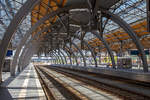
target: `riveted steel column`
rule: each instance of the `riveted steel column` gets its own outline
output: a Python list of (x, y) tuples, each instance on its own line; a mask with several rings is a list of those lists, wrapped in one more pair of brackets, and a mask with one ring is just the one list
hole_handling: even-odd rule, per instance
[(66, 57), (62, 51), (61, 50), (60, 48), (59, 51), (63, 56), (65, 60), (65, 63), (68, 64), (66, 58)]
[(51, 60), (51, 64), (56, 64), (54, 59), (52, 55), (50, 53)]
[(62, 61), (61, 61), (64, 66), (64, 60), (62, 56), (60, 54), (58, 50), (54, 50), (55, 54), (60, 57)]
[(69, 58), (71, 66), (72, 65), (72, 61), (71, 56), (69, 53), (70, 52), (65, 49), (67, 48), (62, 48), (63, 51), (66, 52), (66, 53)]
[(54, 59), (54, 64), (57, 64), (57, 59), (52, 55), (51, 55)]
[(91, 53), (95, 62), (95, 67), (97, 67), (97, 63), (96, 56), (93, 49), (91, 47), (86, 41), (83, 41), (86, 46), (87, 46)]
[(23, 58), (27, 52), (28, 48), (24, 49), (24, 53), (23, 51), (19, 58), (18, 61), (18, 67), (17, 69), (20, 73), (22, 71), (22, 67), (23, 63), (22, 65), (23, 61)]
[(55, 64), (59, 64), (59, 59), (56, 57), (55, 56), (52, 52), (52, 55), (55, 59)]
[(72, 61), (70, 51), (71, 50), (66, 49), (66, 47), (63, 48), (63, 49), (67, 54), (69, 58), (71, 66), (72, 64), (73, 66)]
[(21, 65), (22, 63), (21, 67), (22, 65), (21, 69), (23, 69), (28, 65), (30, 61), (32, 56), (37, 52), (37, 43), (34, 43), (34, 46), (30, 45), (30, 46), (27, 50), (24, 56), (23, 57), (21, 63), (22, 61)]
[(102, 42), (106, 48), (111, 58), (113, 68), (115, 68), (116, 67), (113, 53), (111, 49), (107, 43), (104, 38), (99, 35), (98, 31), (93, 31), (92, 34), (94, 34), (101, 42), (102, 40)]
[[(27, 56), (23, 57), (22, 68), (21, 67), (22, 70), (28, 65), (30, 61), (32, 56), (35, 54), (36, 50), (34, 49), (28, 49), (27, 53), (25, 55)], [(32, 51), (31, 52), (31, 50), (32, 50)]]
[[(82, 40), (83, 43), (87, 46), (91, 53), (95, 62), (95, 66), (97, 67), (96, 55), (95, 55), (94, 51), (88, 43), (84, 40)], [(80, 39), (77, 35), (76, 38), (77, 39), (81, 41)]]
[(53, 51), (52, 54), (57, 60), (57, 64), (61, 64), (60, 59)]
[(55, 59), (55, 63), (58, 64), (59, 64), (59, 58), (57, 57), (52, 53), (51, 54)]
[(76, 44), (72, 42), (72, 44), (73, 44), (76, 49), (77, 47), (77, 49), (81, 55), (83, 59), (84, 65), (86, 68), (86, 61), (82, 52), (80, 49)]
[(57, 61), (55, 57), (54, 57), (52, 53), (50, 53), (51, 58), (52, 56), (53, 61), (52, 62), (53, 64), (57, 64)]
[(56, 51), (54, 51), (53, 54), (58, 60), (58, 64), (62, 64), (61, 60), (62, 60), (59, 55), (56, 54)]
[(30, 55), (32, 55), (32, 52), (34, 52), (36, 47), (37, 43), (33, 43), (29, 44), (28, 46), (26, 46), (21, 55), (19, 58), (19, 61), (18, 66), (21, 68), (18, 68), (22, 70), (24, 66), (25, 65), (27, 64), (25, 64), (27, 59), (29, 59)]
[(18, 68), (17, 66), (17, 71), (20, 72), (22, 71), (22, 66), (23, 60), (22, 60), (27, 51), (27, 48), (24, 53), (23, 53), (18, 61), (18, 66), (17, 64)]
[(146, 56), (144, 50), (144, 48), (141, 43), (137, 35), (136, 34), (128, 24), (122, 19), (118, 16), (114, 14), (110, 13), (112, 12), (105, 11), (104, 13), (106, 14), (106, 17), (108, 17), (113, 21), (116, 23), (122, 28), (126, 31), (131, 38), (132, 40), (135, 44), (138, 50), (141, 55), (141, 60), (142, 58), (144, 72), (148, 72), (148, 66)]
[(25, 16), (27, 16), (27, 15), (33, 8), (37, 3), (39, 3), (40, 0), (29, 0), (25, 2), (25, 3), (20, 9), (17, 13), (12, 20), (5, 33), (4, 32), (4, 36), (0, 45), (1, 49), (0, 47), (0, 54), (1, 52), (0, 59), (0, 83), (2, 80), (2, 74), (1, 76), (2, 69), (4, 62), (8, 46), (10, 43), (12, 37), (16, 31), (19, 25), (22, 21)]
[(63, 66), (65, 63), (64, 59), (63, 59), (62, 55), (61, 55), (59, 50), (56, 50), (57, 55), (59, 55), (62, 61)]
[[(27, 65), (34, 53), (38, 52), (37, 51), (39, 41), (34, 41), (28, 44), (26, 44), (25, 48), (23, 51), (22, 56), (21, 54), (22, 58), (21, 56), (19, 60), (21, 63), (22, 68), (24, 68), (26, 64)], [(26, 48), (26, 52), (24, 52), (24, 51)]]
[(35, 47), (31, 49), (28, 49), (27, 53), (27, 57), (24, 58), (25, 62), (24, 66), (25, 64), (25, 66), (29, 64), (29, 62), (33, 56), (37, 51), (38, 46), (37, 48), (37, 46), (33, 46)]
[[(19, 57), (18, 58), (18, 64), (17, 62), (18, 66), (18, 70), (21, 71), (22, 69), (22, 68), (24, 61), (23, 59), (25, 59), (23, 58), (28, 56), (26, 55), (31, 44), (29, 44), (25, 47), (24, 48), (21, 53)], [(32, 46), (32, 48), (33, 48), (33, 47)], [(15, 68), (16, 68), (16, 67), (15, 66)]]
[(77, 58), (72, 49), (73, 48), (69, 48), (66, 44), (65, 46), (67, 49), (65, 50), (69, 50), (73, 55), (76, 61), (76, 66), (78, 66), (79, 65), (77, 59)]
[[(10, 71), (12, 76), (16, 75), (15, 74), (15, 71), (17, 63), (17, 59), (19, 59), (19, 55), (21, 51), (22, 46), (24, 45), (27, 39), (30, 35), (29, 33), (31, 32), (25, 34), (25, 35), (18, 46), (16, 50), (16, 52), (13, 58), (13, 59), (11, 67), (10, 66), (11, 71)], [(48, 27), (45, 28), (37, 33), (38, 34), (33, 35), (35, 36), (31, 38), (28, 42), (28, 43), (25, 44), (30, 44), (30, 42), (33, 42), (31, 41), (40, 35), (40, 34), (48, 30), (50, 28)], [(26, 47), (27, 45), (24, 46)]]
[(25, 58), (25, 62), (23, 68), (23, 69), (30, 63), (31, 59), (36, 52), (37, 52), (36, 48), (32, 50), (32, 52), (29, 51), (31, 50), (28, 51), (29, 53), (27, 58)]

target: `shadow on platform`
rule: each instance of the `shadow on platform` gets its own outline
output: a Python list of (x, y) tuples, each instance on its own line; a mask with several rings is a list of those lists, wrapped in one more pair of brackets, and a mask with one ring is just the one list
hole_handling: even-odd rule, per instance
[(7, 88), (5, 88), (1, 87), (0, 90), (0, 99), (3, 100), (13, 100), (13, 99), (9, 92)]
[(14, 97), (13, 99), (8, 89), (10, 88), (6, 87), (17, 77), (23, 72), (21, 72), (19, 73), (15, 76), (11, 76), (9, 77), (0, 84), (0, 100), (14, 100)]

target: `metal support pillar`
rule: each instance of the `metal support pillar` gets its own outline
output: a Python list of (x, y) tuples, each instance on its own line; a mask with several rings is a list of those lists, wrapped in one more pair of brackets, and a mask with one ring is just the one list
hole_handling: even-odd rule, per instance
[(101, 42), (102, 40), (102, 42), (106, 48), (111, 58), (112, 63), (112, 67), (115, 68), (116, 68), (114, 57), (113, 53), (111, 49), (103, 37), (100, 36), (98, 31), (93, 31), (92, 34), (94, 34)]
[(57, 57), (52, 53), (51, 54), (55, 59), (55, 64), (59, 64), (59, 58)]
[(27, 65), (26, 61), (30, 60), (30, 56), (31, 58), (33, 53), (34, 55), (34, 51), (35, 52), (37, 47), (37, 43), (32, 43), (27, 46), (26, 47), (23, 51), (20, 57), (19, 58), (18, 66), (20, 70), (21, 69), (22, 70), (25, 66), (26, 65)]
[(20, 9), (14, 17), (7, 29), (5, 33), (4, 32), (4, 36), (0, 45), (1, 48), (0, 49), (1, 54), (0, 57), (0, 84), (2, 80), (2, 69), (4, 62), (8, 46), (9, 46), (10, 42), (12, 37), (16, 31), (19, 25), (22, 21), (25, 16), (27, 16), (27, 15), (33, 8), (37, 3), (39, 3), (40, 0), (27, 0), (25, 3)]
[(70, 50), (67, 52), (71, 52), (76, 61), (76, 66), (78, 66), (79, 65), (77, 59), (76, 55), (74, 54), (73, 50), (66, 45), (64, 46), (68, 49), (65, 50)]
[(106, 17), (110, 18), (110, 19), (116, 23), (122, 28), (126, 31), (131, 38), (132, 40), (135, 44), (141, 56), (141, 60), (142, 58), (144, 72), (148, 72), (148, 67), (147, 60), (144, 50), (144, 48), (141, 43), (137, 35), (136, 34), (128, 24), (122, 19), (118, 16), (114, 14), (110, 13), (112, 12), (105, 11), (104, 14), (105, 15), (106, 13)]
[(17, 70), (19, 72), (23, 71), (22, 70), (23, 64), (24, 63), (23, 59), (27, 52), (28, 48), (24, 51), (26, 52), (23, 52), (19, 59), (18, 63), (17, 67), (18, 65)]
[[(19, 57), (18, 57), (18, 63), (17, 63), (18, 64), (18, 68), (17, 69), (20, 71), (22, 70), (23, 67), (23, 63), (25, 63), (25, 61), (23, 59), (25, 59), (25, 57), (27, 57), (27, 53), (29, 51), (29, 47), (31, 47), (31, 44), (28, 45), (27, 47), (25, 47), (22, 51)], [(32, 49), (33, 47), (31, 48)], [(16, 68), (16, 67), (15, 67)]]
[(56, 53), (52, 52), (51, 53), (57, 60), (57, 64), (60, 64), (60, 60), (58, 56), (54, 54)]
[[(36, 52), (36, 49), (29, 49), (26, 54), (26, 55), (23, 60), (25, 62), (21, 63), (23, 64), (21, 69), (23, 70), (26, 66), (27, 68), (27, 64), (28, 66), (30, 62), (32, 57)], [(32, 51), (31, 52), (31, 50), (32, 50)]]
[(56, 58), (51, 54), (53, 53), (50, 53), (50, 57), (52, 58), (52, 64), (57, 64)]
[(57, 64), (57, 61), (55, 57), (51, 54), (50, 54), (52, 58), (52, 62), (53, 64)]
[(62, 48), (62, 49), (67, 55), (69, 57), (70, 63), (72, 66), (72, 62), (71, 55), (68, 53), (70, 52), (65, 49), (67, 48)]
[(65, 63), (65, 62), (62, 56), (58, 50), (54, 50), (56, 54), (57, 55), (61, 58), (63, 66)]
[[(82, 40), (83, 43), (87, 46), (91, 53), (95, 62), (95, 66), (97, 67), (97, 65), (96, 56), (92, 47), (84, 40)], [(80, 38), (76, 36), (76, 39), (80, 40), (81, 42)]]
[(58, 59), (58, 64), (62, 64), (61, 60), (62, 60), (59, 55), (56, 54), (56, 52), (51, 53)]
[(55, 64), (53, 56), (50, 54), (51, 60), (51, 64)]
[(59, 52), (60, 52), (64, 58), (65, 62), (65, 64), (68, 64), (67, 61), (66, 57), (63, 52), (59, 49), (58, 53)]
[(38, 34), (33, 35), (35, 36), (31, 38), (28, 42), (27, 44), (26, 42), (27, 40), (31, 35), (30, 33), (31, 31), (25, 34), (25, 35), (18, 46), (17, 47), (16, 52), (13, 58), (12, 64), (10, 68), (11, 70), (11, 76), (14, 76), (15, 75), (15, 71), (17, 63), (17, 60), (19, 57), (20, 52), (21, 54), (21, 50), (24, 44), (26, 43), (25, 47), (26, 47), (26, 45), (31, 43), (33, 40), (33, 39), (37, 38), (40, 34), (48, 30), (50, 28), (48, 27), (45, 28), (37, 33)]
[(54, 50), (52, 51), (56, 54), (53, 55), (56, 55), (59, 59), (60, 57), (59, 61), (61, 65), (62, 63), (64, 66), (64, 61), (62, 57), (61, 58), (61, 54), (60, 56), (56, 50)]
[(17, 70), (19, 72), (23, 71), (22, 70), (23, 60), (23, 58), (27, 52), (28, 48), (26, 48), (25, 50), (24, 48), (24, 53), (23, 51), (19, 57), (18, 56), (18, 60), (17, 67), (18, 65)]
[(27, 55), (23, 57), (22, 62), (23, 60), (22, 66), (21, 70), (22, 68), (22, 70), (29, 64), (32, 57), (37, 51), (37, 46), (34, 46), (34, 47), (30, 49), (31, 48), (28, 49), (25, 55)]
[(85, 41), (83, 41), (86, 46), (87, 46), (91, 53), (95, 62), (95, 67), (97, 67), (96, 55), (95, 55), (94, 51), (89, 44)]
[(83, 59), (84, 65), (86, 68), (86, 61), (82, 52), (78, 46), (74, 43), (72, 41), (72, 43), (74, 46), (79, 52)]

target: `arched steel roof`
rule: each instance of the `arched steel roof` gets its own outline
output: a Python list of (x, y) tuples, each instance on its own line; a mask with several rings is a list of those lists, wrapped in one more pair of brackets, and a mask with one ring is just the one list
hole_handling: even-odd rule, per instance
[[(59, 50), (61, 49), (68, 50), (68, 54), (76, 56), (77, 55), (72, 53), (80, 53), (84, 61), (84, 65), (87, 65), (82, 50), (91, 51), (84, 43), (83, 45), (83, 40), (86, 40), (88, 46), (95, 50), (92, 51), (95, 54), (98, 52), (97, 48), (108, 52), (111, 59), (113, 68), (115, 68), (115, 63), (114, 58), (113, 51), (118, 51), (120, 47), (119, 43), (124, 43), (123, 50), (135, 48), (139, 50), (143, 64), (143, 68), (146, 73), (148, 70), (148, 66), (145, 55), (144, 50), (145, 48), (149, 48), (149, 33), (146, 26), (147, 22), (146, 1), (142, 0), (31, 0), (33, 1), (28, 0), (23, 2), (19, 2), (18, 0), (5, 0), (8, 2), (0, 2), (3, 15), (7, 16), (6, 19), (4, 17), (4, 22), (0, 19), (0, 23), (3, 29), (1, 46), (0, 53), (1, 51), (0, 60), (0, 70), (2, 69), (6, 52), (9, 45), (11, 42), (13, 45), (12, 39), (16, 32), (21, 34), (19, 38), (21, 42), (20, 42), (13, 48), (17, 50), (16, 51), (13, 61), (12, 70), (15, 72), (16, 65), (19, 63), (23, 69), (24, 66), (32, 56), (33, 54), (42, 55), (42, 54), (49, 55), (59, 56), (58, 59), (61, 58)], [(15, 9), (13, 3), (17, 1), (18, 8)], [(12, 7), (8, 7), (8, 5), (12, 5)], [(10, 21), (6, 21), (7, 17)], [(25, 58), (26, 62), (22, 62)], [(28, 56), (27, 58), (24, 56)], [(16, 35), (19, 36), (19, 34)]]

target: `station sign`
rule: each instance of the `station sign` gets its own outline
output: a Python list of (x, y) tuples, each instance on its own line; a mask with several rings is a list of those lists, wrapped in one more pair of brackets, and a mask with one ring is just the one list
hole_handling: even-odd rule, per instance
[(6, 55), (7, 57), (11, 57), (13, 54), (13, 50), (7, 50), (7, 54)]

